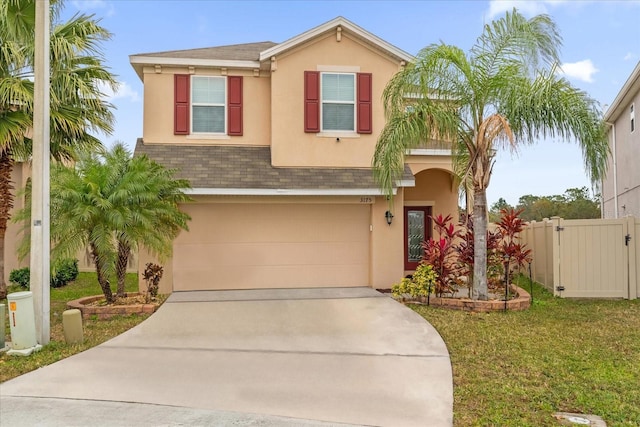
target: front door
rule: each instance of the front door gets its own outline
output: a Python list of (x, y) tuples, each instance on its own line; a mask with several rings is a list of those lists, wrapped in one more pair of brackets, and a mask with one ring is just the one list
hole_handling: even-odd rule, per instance
[(424, 252), (422, 245), (424, 241), (428, 240), (431, 236), (431, 222), (432, 208), (429, 206), (414, 207), (404, 206), (404, 233), (405, 241), (404, 248), (405, 270), (415, 270), (422, 259)]

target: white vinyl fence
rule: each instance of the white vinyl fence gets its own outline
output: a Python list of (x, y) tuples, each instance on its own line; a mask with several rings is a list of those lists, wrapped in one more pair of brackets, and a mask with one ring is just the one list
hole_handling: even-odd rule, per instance
[(558, 296), (580, 298), (614, 298), (635, 299), (640, 296), (640, 220), (631, 216), (619, 219), (569, 220), (554, 218), (540, 222), (531, 222), (521, 234), (521, 240), (533, 253), (532, 271), (534, 280), (544, 285)]

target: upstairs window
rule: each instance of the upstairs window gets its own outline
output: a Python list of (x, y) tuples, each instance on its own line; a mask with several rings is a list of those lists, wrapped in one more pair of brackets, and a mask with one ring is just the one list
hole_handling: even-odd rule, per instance
[(242, 104), (243, 94), (243, 76), (193, 76), (186, 74), (175, 74), (174, 79), (174, 135), (204, 134), (241, 136), (243, 132), (243, 108)]
[(331, 132), (344, 132), (366, 134), (372, 134), (372, 73), (336, 73), (312, 71), (304, 71), (304, 131), (308, 133)]
[(191, 98), (192, 102), (191, 106), (192, 110), (192, 133), (225, 133), (226, 78), (222, 77), (192, 76)]
[(321, 73), (322, 111), (322, 131), (355, 131), (355, 74), (347, 74)]
[(635, 128), (635, 119), (634, 104), (631, 104), (630, 109), (630, 131), (633, 132), (634, 132)]

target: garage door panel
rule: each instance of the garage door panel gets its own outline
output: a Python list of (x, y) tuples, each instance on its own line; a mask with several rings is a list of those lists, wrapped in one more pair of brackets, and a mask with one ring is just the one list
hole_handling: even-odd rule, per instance
[[(327, 265), (309, 266), (305, 265), (295, 266), (250, 266), (240, 269), (229, 266), (217, 267), (215, 276), (210, 283), (215, 283), (218, 289), (250, 289), (273, 288), (324, 287), (339, 287), (346, 286), (345, 281), (351, 286), (368, 286), (368, 281), (364, 280), (368, 272), (368, 265), (345, 265), (341, 266)], [(177, 271), (174, 275), (174, 290), (186, 290), (209, 289), (203, 286), (202, 277), (210, 272), (207, 270), (193, 270)]]
[(181, 234), (176, 241), (180, 243), (245, 242), (269, 242), (280, 241), (285, 235), (289, 241), (299, 242), (316, 241), (335, 241), (348, 240), (351, 235), (361, 240), (363, 224), (368, 224), (368, 206), (356, 205), (302, 205), (280, 204), (267, 205), (221, 204), (186, 205), (184, 210), (191, 215), (190, 232)]
[(185, 207), (192, 218), (189, 232), (181, 234), (174, 243), (174, 289), (186, 290), (197, 289), (236, 289), (292, 287), (367, 286), (369, 282), (369, 206), (365, 205), (227, 204), (193, 204)]
[(207, 265), (211, 267), (231, 266), (238, 267), (254, 265), (258, 266), (279, 265), (343, 265), (366, 264), (368, 260), (368, 247), (361, 242), (319, 243), (307, 243), (302, 244), (296, 243), (262, 243), (254, 244), (244, 243), (198, 244), (182, 245), (174, 257), (176, 264), (192, 269)]

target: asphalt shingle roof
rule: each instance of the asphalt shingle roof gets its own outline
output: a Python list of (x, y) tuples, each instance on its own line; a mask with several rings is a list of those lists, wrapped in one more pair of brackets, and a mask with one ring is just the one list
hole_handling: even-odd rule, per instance
[[(178, 170), (176, 177), (190, 180), (193, 188), (283, 189), (370, 189), (377, 188), (371, 169), (345, 168), (277, 168), (272, 166), (270, 147), (202, 146), (194, 146), (175, 144), (144, 144), (142, 139), (138, 139), (135, 151), (135, 155), (145, 155), (166, 167)], [(406, 165), (403, 180), (414, 180), (413, 176)]]
[(161, 52), (136, 54), (132, 56), (139, 56), (175, 58), (196, 59), (234, 60), (245, 61), (258, 61), (261, 52), (266, 50), (278, 44), (270, 41), (259, 42), (211, 47), (182, 50), (165, 51)]

